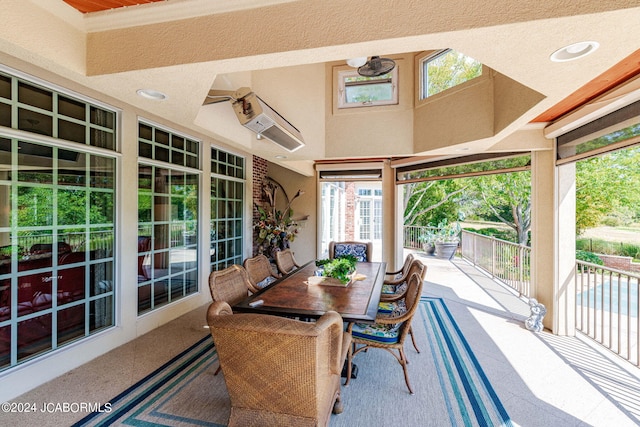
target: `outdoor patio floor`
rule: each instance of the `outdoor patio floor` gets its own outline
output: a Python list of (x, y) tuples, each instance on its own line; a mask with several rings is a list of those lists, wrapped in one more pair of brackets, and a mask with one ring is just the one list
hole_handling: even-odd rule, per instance
[(640, 370), (612, 353), (588, 342), (586, 338), (554, 335), (547, 331), (536, 333), (527, 330), (523, 323), (530, 313), (526, 302), (463, 260), (456, 260), (451, 263), (429, 258), (421, 258), (429, 267), (424, 295), (443, 297), (514, 423), (523, 426), (640, 426)]
[[(545, 331), (535, 334), (523, 326), (529, 313), (528, 304), (463, 260), (445, 261), (417, 253), (417, 257), (428, 266), (423, 295), (442, 298), (445, 302), (514, 424), (521, 426), (640, 426), (640, 370), (605, 350), (600, 350), (578, 337), (560, 337)], [(203, 336), (205, 305), (107, 354), (17, 398), (14, 402), (106, 402), (185, 348)], [(56, 426), (69, 425), (86, 415), (81, 413), (27, 414), (20, 415), (0, 413), (0, 425), (41, 426)], [(357, 413), (366, 409), (349, 406), (348, 387), (343, 390), (346, 411), (339, 416), (340, 424), (359, 425)], [(444, 426), (451, 425), (449, 420), (431, 412), (428, 423), (415, 424)], [(423, 411), (426, 409), (408, 405), (401, 410)], [(380, 425), (389, 425), (388, 420), (380, 420)], [(410, 343), (406, 343), (407, 352), (412, 351)], [(363, 425), (374, 426), (369, 420)]]

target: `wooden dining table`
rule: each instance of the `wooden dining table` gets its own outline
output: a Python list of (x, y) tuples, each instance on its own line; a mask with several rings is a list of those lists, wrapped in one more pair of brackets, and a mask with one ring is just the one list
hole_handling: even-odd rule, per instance
[(316, 269), (315, 261), (311, 261), (293, 272), (285, 276), (247, 298), (233, 307), (233, 312), (247, 312), (307, 318), (318, 318), (328, 311), (335, 311), (340, 314), (345, 322), (373, 323), (376, 318), (380, 296), (386, 269), (386, 262), (358, 262), (356, 266), (356, 274), (360, 280), (354, 280), (347, 285), (310, 284), (309, 278), (314, 276)]

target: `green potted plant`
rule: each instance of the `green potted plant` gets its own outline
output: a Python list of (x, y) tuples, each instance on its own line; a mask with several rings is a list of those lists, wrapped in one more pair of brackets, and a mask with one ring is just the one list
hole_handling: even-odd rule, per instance
[(458, 222), (453, 223), (449, 223), (446, 218), (439, 223), (435, 245), (436, 249), (435, 248), (436, 257), (443, 259), (451, 259), (456, 252), (460, 239), (461, 228)]
[(418, 237), (418, 239), (427, 255), (433, 255), (435, 252), (435, 245), (437, 234), (430, 228)]

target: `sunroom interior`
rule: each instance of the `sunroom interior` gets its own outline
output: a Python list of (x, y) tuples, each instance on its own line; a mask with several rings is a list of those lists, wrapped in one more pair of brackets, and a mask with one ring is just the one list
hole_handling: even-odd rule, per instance
[[(559, 335), (573, 335), (565, 285), (575, 263), (572, 187), (575, 182), (571, 164), (556, 165), (556, 137), (640, 100), (640, 51), (633, 41), (640, 39), (640, 9), (635, 1), (606, 1), (578, 4), (547, 0), (524, 6), (518, 2), (469, 2), (455, 3), (398, 1), (381, 4), (364, 1), (257, 0), (239, 3), (200, 0), (118, 1), (8, 0), (3, 6), (5, 23), (0, 30), (0, 138), (2, 218), (0, 224), (0, 246), (7, 248), (6, 267), (0, 274), (4, 312), (0, 312), (0, 381), (13, 387), (1, 387), (0, 400), (6, 401), (211, 301), (206, 282), (211, 271), (241, 262), (257, 251), (252, 226), (265, 177), (278, 182), (289, 196), (301, 192), (292, 207), (300, 220), (300, 231), (291, 245), (299, 262), (325, 255), (329, 239), (323, 234), (323, 183), (337, 181), (374, 181), (380, 200), (378, 259), (397, 269), (403, 262), (401, 187), (397, 173), (444, 159), (472, 160), (480, 155), (531, 154), (533, 206), (532, 265), (535, 296), (550, 309), (544, 326)], [(234, 93), (247, 87), (300, 131), (304, 144), (291, 151), (240, 124), (232, 106), (233, 96), (211, 102), (210, 93)], [(374, 56), (390, 57), (396, 64), (391, 83), (394, 98), (388, 103), (345, 106), (343, 75), (354, 72), (347, 59)], [(450, 48), (482, 63), (479, 76), (432, 96), (421, 96), (423, 63)], [(38, 309), (32, 294), (27, 314), (21, 292), (41, 277), (50, 299)], [(66, 275), (79, 274), (82, 286), (61, 297)], [(59, 255), (38, 264), (37, 245), (44, 244)], [(561, 61), (550, 60), (552, 53), (572, 44)], [(23, 339), (38, 320), (45, 330)], [(80, 258), (63, 260), (66, 249), (66, 242)], [(79, 208), (70, 213), (61, 205)]]

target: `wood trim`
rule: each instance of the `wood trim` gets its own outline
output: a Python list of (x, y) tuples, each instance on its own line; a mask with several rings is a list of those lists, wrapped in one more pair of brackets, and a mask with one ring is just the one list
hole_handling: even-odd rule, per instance
[(63, 1), (82, 13), (88, 13), (97, 12), (114, 9), (142, 4), (164, 1), (165, 0), (63, 0)]
[(531, 121), (534, 122), (553, 122), (568, 113), (589, 102), (634, 77), (640, 74), (640, 48), (612, 67), (540, 115)]

